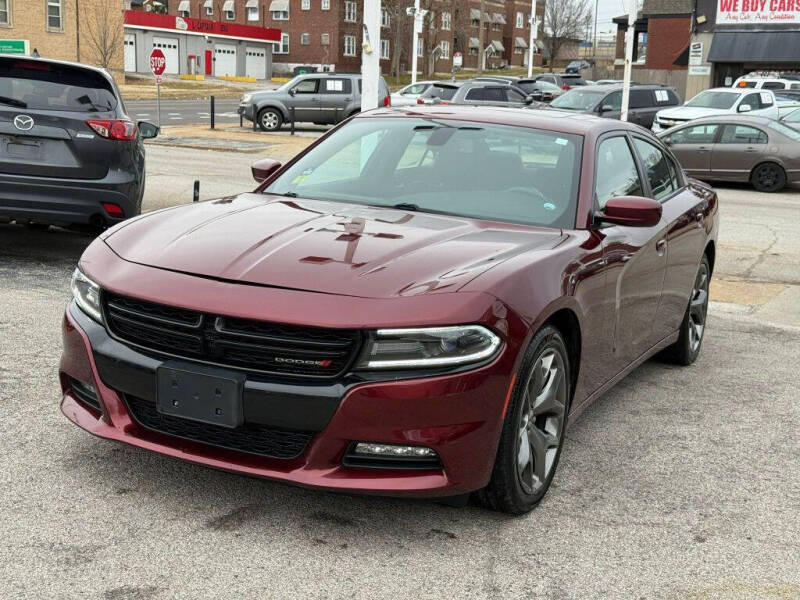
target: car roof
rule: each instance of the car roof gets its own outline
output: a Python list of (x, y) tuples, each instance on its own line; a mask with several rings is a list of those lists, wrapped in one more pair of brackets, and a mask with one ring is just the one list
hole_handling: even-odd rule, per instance
[[(741, 94), (743, 92), (748, 92), (753, 93), (754, 89), (752, 88), (717, 87), (704, 90), (704, 92), (721, 92)], [(766, 91), (772, 91), (770, 90), (763, 90)]]
[(78, 62), (38, 57), (33, 57), (25, 55), (5, 54), (0, 54), (0, 59), (50, 64), (66, 66), (77, 68), (97, 73), (112, 81), (113, 79), (109, 72), (105, 69)]
[(540, 129), (578, 135), (600, 135), (607, 131), (625, 130), (639, 132), (644, 131), (640, 126), (622, 121), (581, 113), (553, 110), (463, 105), (415, 105), (406, 107), (381, 108), (359, 113), (355, 119), (383, 117), (406, 118), (433, 118), (443, 120), (455, 120)]

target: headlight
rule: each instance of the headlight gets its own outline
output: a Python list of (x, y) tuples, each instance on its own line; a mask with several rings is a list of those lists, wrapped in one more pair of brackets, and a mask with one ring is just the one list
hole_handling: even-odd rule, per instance
[(99, 322), (102, 322), (102, 315), (100, 307), (100, 287), (81, 272), (79, 268), (76, 268), (72, 276), (71, 283), (71, 289), (73, 298), (79, 307), (89, 316)]
[(422, 368), (429, 368), (464, 365), (483, 361), (495, 355), (501, 344), (500, 338), (485, 327), (475, 325), (463, 326), (408, 329), (383, 329), (372, 332), (358, 363), (357, 367), (363, 369)]
[(244, 94), (242, 98), (242, 103), (244, 104), (248, 104), (251, 102), (252, 98), (252, 94)]

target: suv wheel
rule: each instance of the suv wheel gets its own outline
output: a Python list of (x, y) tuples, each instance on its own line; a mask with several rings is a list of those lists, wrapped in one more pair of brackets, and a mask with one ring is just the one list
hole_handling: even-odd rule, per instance
[(276, 109), (270, 108), (266, 108), (258, 113), (258, 123), (260, 128), (264, 131), (276, 131), (280, 129), (283, 121), (281, 114)]

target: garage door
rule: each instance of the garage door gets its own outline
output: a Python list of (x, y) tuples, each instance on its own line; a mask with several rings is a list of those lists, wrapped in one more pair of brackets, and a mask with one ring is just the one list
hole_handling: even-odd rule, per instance
[(217, 44), (215, 47), (215, 68), (214, 72), (215, 76), (236, 76), (236, 45)]
[(136, 40), (135, 35), (129, 34), (125, 34), (124, 39), (124, 70), (127, 72), (136, 72)]
[(253, 47), (246, 47), (246, 76), (261, 79), (266, 79), (266, 50)]
[(166, 66), (165, 73), (170, 74), (178, 74), (180, 70), (178, 44), (178, 38), (173, 38), (153, 37), (153, 47), (161, 49), (166, 59)]

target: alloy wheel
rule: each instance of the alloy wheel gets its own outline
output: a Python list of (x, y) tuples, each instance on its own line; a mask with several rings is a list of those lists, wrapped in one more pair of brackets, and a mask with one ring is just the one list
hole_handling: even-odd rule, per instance
[(692, 292), (689, 309), (689, 342), (692, 353), (697, 352), (702, 341), (707, 316), (708, 302), (708, 289), (709, 285), (708, 268), (705, 263), (701, 263)]
[(756, 176), (758, 183), (764, 188), (770, 189), (775, 186), (779, 179), (779, 174), (776, 167), (769, 165), (765, 165), (760, 168), (757, 173)]
[(551, 347), (542, 352), (535, 363), (525, 387), (517, 437), (517, 472), (521, 488), (528, 494), (536, 494), (546, 482), (552, 471), (561, 442), (562, 426), (566, 411), (567, 393), (566, 371), (564, 361), (559, 352)]
[(263, 114), (261, 120), (263, 125), (265, 129), (271, 130), (276, 128), (278, 124), (278, 116), (274, 112), (268, 111)]

